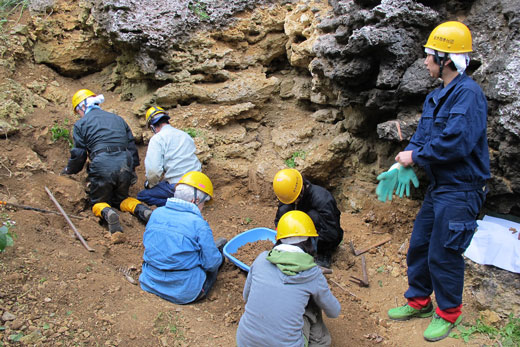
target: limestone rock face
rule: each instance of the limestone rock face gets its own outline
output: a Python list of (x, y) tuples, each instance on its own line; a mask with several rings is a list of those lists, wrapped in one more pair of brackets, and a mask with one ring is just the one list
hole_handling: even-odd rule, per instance
[(500, 314), (505, 317), (512, 313), (515, 317), (520, 314), (520, 274), (514, 273), (491, 266), (478, 264), (466, 258), (465, 289), (471, 292), (483, 309), (487, 309)]
[[(515, 0), (451, 0), (447, 1), (375, 0), (338, 1), (308, 0), (281, 1), (259, 0), (175, 1), (93, 0), (89, 1), (42, 0), (31, 2), (33, 15), (30, 25), (13, 28), (10, 38), (21, 43), (15, 52), (7, 52), (0, 43), (0, 53), (10, 58), (0, 63), (7, 70), (15, 68), (15, 57), (22, 57), (30, 51), (36, 62), (46, 64), (64, 75), (77, 77), (100, 70), (103, 87), (120, 94), (121, 101), (132, 101), (128, 118), (136, 134), (146, 142), (149, 134), (140, 130), (144, 122), (133, 119), (152, 104), (180, 111), (179, 125), (206, 134), (199, 139), (205, 161), (229, 167), (228, 174), (245, 178), (250, 172), (255, 175), (252, 186), (262, 186), (256, 180), (268, 177), (257, 172), (266, 160), (261, 155), (269, 155), (274, 168), (283, 167), (288, 159), (312, 178), (330, 182), (330, 177), (360, 176), (376, 182), (375, 177), (405, 144), (415, 130), (425, 95), (439, 85), (424, 68), (424, 45), (431, 30), (441, 21), (456, 18), (465, 22), (472, 30), (474, 50), (468, 72), (483, 88), (489, 103), (488, 131), (492, 174), (486, 206), (502, 213), (520, 213), (520, 145), (520, 78), (518, 72), (520, 65), (520, 3)], [(57, 86), (36, 83), (27, 88), (56, 104), (67, 102)], [(216, 140), (220, 131), (237, 124), (245, 128), (247, 135), (240, 142), (222, 143)], [(226, 157), (236, 159), (241, 165), (223, 162)], [(305, 157), (293, 155), (305, 151)]]
[(0, 133), (7, 135), (10, 135), (18, 132), (26, 117), (31, 115), (35, 107), (43, 108), (47, 104), (46, 100), (35, 94), (29, 89), (21, 85), (17, 82), (11, 79), (4, 79), (0, 84)]
[(104, 38), (98, 36), (92, 31), (80, 29), (91, 24), (90, 9), (86, 3), (67, 2), (58, 2), (52, 6), (56, 14), (49, 17), (36, 17), (34, 22), (36, 41), (33, 51), (36, 63), (44, 63), (54, 68), (66, 76), (79, 76), (100, 70), (115, 60), (116, 54)]

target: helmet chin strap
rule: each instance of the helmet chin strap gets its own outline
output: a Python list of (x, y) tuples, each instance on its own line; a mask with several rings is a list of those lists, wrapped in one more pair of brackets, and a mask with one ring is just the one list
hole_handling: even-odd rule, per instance
[(442, 78), (443, 69), (444, 65), (448, 58), (448, 54), (446, 52), (443, 57), (441, 57), (439, 56), (437, 51), (435, 50), (434, 60), (436, 64), (438, 64), (440, 68), (439, 73), (439, 78)]

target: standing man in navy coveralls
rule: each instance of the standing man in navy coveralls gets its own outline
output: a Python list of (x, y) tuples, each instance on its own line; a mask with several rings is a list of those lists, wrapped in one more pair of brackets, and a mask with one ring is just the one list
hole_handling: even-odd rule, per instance
[[(477, 225), (476, 218), (485, 200), (486, 180), (490, 178), (488, 145), (487, 140), (487, 101), (479, 85), (464, 73), (469, 61), (468, 52), (472, 51), (470, 31), (463, 23), (451, 21), (440, 24), (432, 31), (425, 46), (426, 58), (424, 63), (432, 77), (441, 78), (443, 83), (426, 97), (421, 118), (416, 131), (407, 147), (395, 157), (396, 161), (404, 167), (416, 164), (425, 170), (430, 180), (424, 201), (415, 221), (407, 257), (409, 289), (404, 294), (408, 301), (406, 305), (388, 310), (389, 318), (397, 320), (406, 320), (413, 317), (428, 317), (433, 315), (432, 321), (424, 333), (424, 338), (429, 341), (438, 341), (448, 336), (452, 328), (460, 323), (464, 280), (464, 262), (462, 254), (470, 243)], [(430, 296), (434, 291), (438, 306), (434, 313)]]

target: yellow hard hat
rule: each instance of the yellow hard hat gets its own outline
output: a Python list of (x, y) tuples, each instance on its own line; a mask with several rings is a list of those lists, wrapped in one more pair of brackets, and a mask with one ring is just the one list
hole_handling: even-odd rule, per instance
[(281, 169), (275, 176), (273, 180), (273, 188), (276, 195), (281, 202), (285, 204), (290, 204), (294, 202), (298, 197), (302, 189), (303, 184), (303, 180), (302, 176), (298, 170), (294, 169)]
[(73, 95), (72, 100), (72, 106), (73, 112), (79, 104), (83, 101), (89, 97), (96, 96), (96, 94), (91, 91), (87, 89), (83, 89), (79, 90)]
[(424, 47), (433, 49), (440, 52), (451, 53), (463, 53), (472, 52), (472, 39), (470, 31), (467, 26), (460, 22), (456, 21), (448, 21), (437, 26), (431, 33)]
[(150, 126), (156, 124), (159, 120), (160, 119), (164, 117), (167, 117), (167, 119), (171, 119), (170, 118), (168, 114), (163, 108), (156, 106), (152, 106), (147, 110), (146, 114), (145, 119), (147, 126)]
[(185, 184), (193, 187), (207, 194), (212, 198), (213, 196), (213, 186), (211, 181), (208, 176), (201, 172), (197, 171), (191, 171), (183, 175), (176, 185), (181, 184)]
[(300, 236), (301, 237), (305, 236), (310, 237), (317, 237), (318, 235), (314, 224), (312, 220), (306, 213), (297, 210), (293, 210), (286, 213), (281, 217), (278, 223), (277, 230), (276, 240), (282, 239), (284, 238)]

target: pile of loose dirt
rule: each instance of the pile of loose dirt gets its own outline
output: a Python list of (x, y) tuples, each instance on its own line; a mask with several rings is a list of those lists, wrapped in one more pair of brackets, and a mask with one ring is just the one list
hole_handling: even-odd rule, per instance
[(253, 242), (249, 242), (242, 246), (238, 248), (237, 252), (233, 254), (234, 257), (250, 267), (258, 255), (265, 251), (270, 251), (273, 247), (273, 243), (268, 240), (261, 240)]

